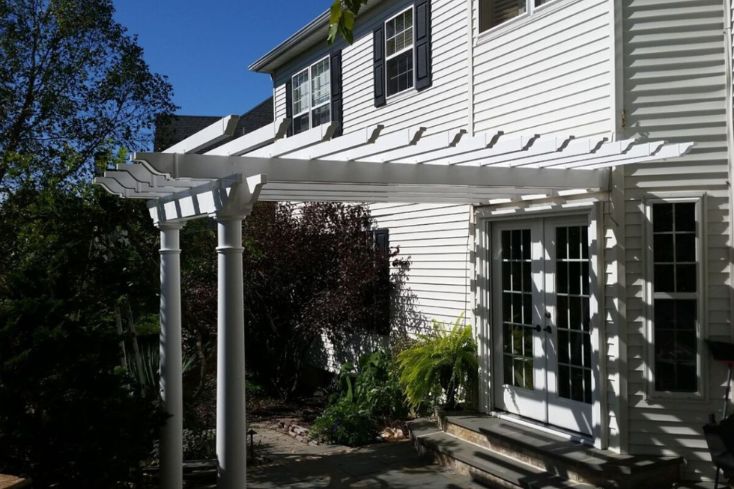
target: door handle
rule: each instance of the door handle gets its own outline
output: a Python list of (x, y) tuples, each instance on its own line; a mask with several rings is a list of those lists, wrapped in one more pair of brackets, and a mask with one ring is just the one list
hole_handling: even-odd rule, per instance
[(547, 325), (543, 328), (538, 324), (536, 324), (535, 327), (535, 331), (538, 332), (539, 332), (543, 331), (547, 333), (551, 333), (552, 331), (552, 330), (551, 326)]

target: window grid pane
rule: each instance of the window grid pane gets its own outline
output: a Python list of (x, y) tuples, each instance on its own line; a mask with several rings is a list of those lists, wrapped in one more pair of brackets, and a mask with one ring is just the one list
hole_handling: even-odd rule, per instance
[(413, 12), (411, 8), (391, 19), (386, 22), (385, 36), (386, 48), (386, 94), (390, 96), (408, 89), (414, 86), (413, 59)]
[(413, 52), (410, 50), (388, 60), (387, 63), (387, 95), (392, 95), (412, 87), (413, 85)]
[(591, 355), (590, 312), (589, 306), (590, 294), (589, 286), (590, 277), (588, 241), (588, 228), (584, 226), (556, 227), (556, 254), (555, 258), (556, 270), (555, 278), (556, 284), (557, 311), (556, 326), (558, 334), (558, 395), (562, 397), (585, 403), (591, 403)]
[(293, 118), (291, 124), (293, 134), (297, 134), (331, 121), (331, 101), (330, 82), (331, 76), (330, 61), (328, 57), (315, 63), (292, 77), (292, 110)]
[(661, 203), (653, 205), (653, 257), (654, 323), (655, 387), (656, 391), (681, 392), (696, 392), (698, 388), (697, 379), (697, 357), (698, 351), (697, 328), (697, 300), (690, 295), (698, 290), (696, 255), (696, 230), (695, 203)]
[(502, 293), (503, 339), (503, 384), (530, 389), (533, 389), (533, 335), (534, 329), (532, 323), (532, 293), (530, 247), (530, 229), (502, 231), (502, 278), (501, 285)]
[(293, 110), (293, 115), (296, 116), (308, 110), (309, 108), (309, 79), (308, 70), (305, 70), (293, 76), (292, 82), (293, 92), (292, 96)]
[(330, 63), (328, 58), (326, 58), (311, 67), (311, 82), (312, 100), (311, 106), (316, 107), (330, 101)]
[(413, 42), (413, 28), (412, 9), (409, 9), (390, 20), (386, 24), (386, 56), (389, 57), (403, 50), (412, 46)]

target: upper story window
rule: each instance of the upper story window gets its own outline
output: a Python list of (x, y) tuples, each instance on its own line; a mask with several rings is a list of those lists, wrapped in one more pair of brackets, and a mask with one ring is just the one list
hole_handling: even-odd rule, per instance
[(331, 120), (331, 111), (330, 62), (329, 57), (326, 57), (292, 76), (292, 110), (293, 118), (292, 123), (293, 135), (318, 126)]
[(479, 0), (479, 31), (484, 31), (499, 25), (511, 19), (532, 11), (535, 8), (547, 3), (549, 3), (554, 0)]
[(413, 14), (412, 7), (385, 21), (385, 52), (386, 74), (386, 93), (388, 97), (413, 87), (414, 83), (413, 67), (414, 55)]
[(698, 248), (697, 215), (696, 202), (661, 202), (652, 204), (653, 322), (655, 391), (693, 393), (698, 392), (699, 318), (700, 287), (697, 270)]

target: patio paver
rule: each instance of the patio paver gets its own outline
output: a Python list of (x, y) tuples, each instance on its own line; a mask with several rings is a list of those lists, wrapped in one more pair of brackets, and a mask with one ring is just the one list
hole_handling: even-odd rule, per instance
[(267, 465), (248, 468), (247, 479), (249, 489), (265, 489), (286, 488), (293, 489), (318, 488), (339, 489), (343, 488), (364, 489), (380, 488), (463, 489), (477, 489), (481, 487), (451, 472), (420, 458), (410, 442), (383, 443), (357, 448), (305, 445), (284, 434), (258, 426), (253, 426), (258, 433), (255, 437), (256, 448), (263, 451), (273, 462)]

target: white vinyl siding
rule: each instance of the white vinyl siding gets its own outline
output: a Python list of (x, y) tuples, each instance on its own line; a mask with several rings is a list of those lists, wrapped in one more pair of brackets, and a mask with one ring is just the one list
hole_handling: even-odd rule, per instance
[(403, 204), (370, 204), (370, 209), (378, 227), (390, 229), (390, 248), (400, 248), (398, 258), (410, 260), (411, 265), (402, 304), (404, 313), (420, 322), (422, 327), (429, 326), (432, 319), (445, 323), (451, 323), (462, 314), (471, 321), (469, 251), (472, 244), (470, 236), (470, 206), (461, 205)]
[[(342, 48), (343, 120), (343, 130), (345, 134), (380, 124), (386, 125), (383, 134), (421, 126), (427, 128), (426, 135), (448, 130), (465, 128), (468, 122), (467, 51), (467, 31), (468, 21), (465, 2), (454, 0), (433, 0), (431, 4), (432, 66), (432, 86), (419, 92), (411, 89), (392, 96), (385, 106), (378, 108), (374, 107), (373, 76), (373, 29), (414, 4), (403, 0), (392, 5), (388, 8), (365, 12), (356, 29), (354, 43)], [(279, 92), (277, 88), (299, 68), (291, 63), (275, 75), (276, 97), (285, 97), (285, 91)], [(307, 58), (314, 60), (323, 55), (320, 51)]]
[(625, 137), (640, 135), (653, 139), (664, 139), (670, 142), (695, 141), (696, 146), (691, 154), (671, 162), (624, 167), (624, 230), (626, 326), (626, 364), (628, 405), (628, 451), (633, 454), (678, 455), (686, 457), (685, 476), (691, 478), (714, 475), (701, 429), (709, 413), (720, 412), (725, 370), (721, 365), (712, 361), (706, 351), (702, 351), (701, 400), (688, 400), (650, 395), (648, 365), (652, 346), (647, 333), (646, 286), (646, 231), (645, 202), (651, 198), (702, 198), (702, 295), (704, 316), (700, 319), (703, 338), (731, 340), (729, 259), (728, 240), (730, 231), (727, 182), (726, 89), (724, 79), (723, 1), (701, 0), (679, 3), (637, 0), (623, 5), (624, 81)]
[(285, 84), (281, 84), (283, 85), (276, 86), (273, 91), (274, 117), (274, 121), (276, 122), (285, 117), (286, 117), (286, 88)]
[[(611, 43), (610, 8), (608, 0), (555, 0), (534, 14), (478, 35), (474, 51), (474, 123), (476, 131), (491, 130), (502, 130), (508, 133), (526, 132), (571, 134), (577, 137), (610, 133), (611, 81), (610, 59)], [(478, 9), (475, 7), (475, 33), (478, 25)]]

